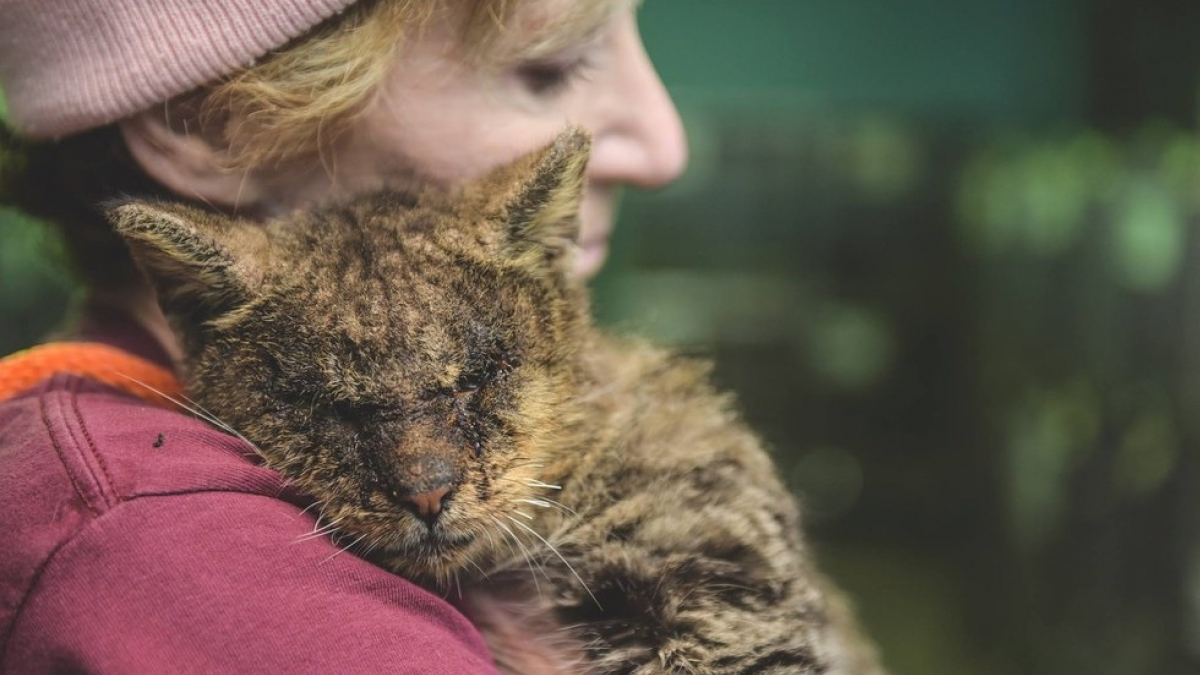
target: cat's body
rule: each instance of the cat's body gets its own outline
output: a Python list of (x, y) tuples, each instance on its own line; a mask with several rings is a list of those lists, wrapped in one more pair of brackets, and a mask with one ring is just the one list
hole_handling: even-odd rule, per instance
[(568, 272), (587, 142), (580, 132), (568, 132), (551, 148), (496, 173), (458, 195), (377, 195), (337, 208), (264, 224), (244, 223), (180, 207), (131, 203), (114, 209), (114, 222), (150, 275), (184, 347), (189, 395), (256, 445), (266, 462), (312, 496), (341, 543), (406, 577), (440, 590), (463, 593), (462, 605), (487, 635), (501, 669), (511, 673), (876, 673), (873, 657), (829, 604), (800, 537), (798, 511), (756, 438), (709, 383), (703, 366), (649, 346), (608, 337), (591, 327), (584, 288)]

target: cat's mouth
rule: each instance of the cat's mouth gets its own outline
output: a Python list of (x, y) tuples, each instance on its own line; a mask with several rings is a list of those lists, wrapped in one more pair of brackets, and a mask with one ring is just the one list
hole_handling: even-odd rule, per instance
[(449, 531), (441, 527), (437, 527), (431, 530), (421, 526), (422, 531), (415, 536), (411, 533), (399, 540), (380, 546), (381, 550), (393, 555), (401, 555), (416, 559), (437, 559), (456, 554), (476, 542), (476, 535), (470, 532)]
[(469, 532), (453, 533), (439, 530), (435, 530), (426, 534), (424, 545), (432, 548), (438, 551), (447, 551), (461, 548), (469, 545), (475, 541), (475, 536)]
[(474, 544), (478, 543), (476, 535), (469, 533), (427, 531), (415, 541), (411, 539), (378, 548), (377, 552), (368, 556), (402, 575), (437, 583), (443, 580), (447, 571), (461, 570), (473, 556)]

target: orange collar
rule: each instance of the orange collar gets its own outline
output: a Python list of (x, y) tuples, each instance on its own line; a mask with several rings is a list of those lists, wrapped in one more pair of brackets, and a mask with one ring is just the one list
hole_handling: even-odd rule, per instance
[(97, 381), (152, 403), (165, 407), (176, 407), (183, 396), (183, 386), (173, 372), (152, 362), (111, 346), (98, 343), (75, 342), (45, 344), (17, 352), (0, 360), (0, 402), (8, 399), (57, 373), (68, 373)]

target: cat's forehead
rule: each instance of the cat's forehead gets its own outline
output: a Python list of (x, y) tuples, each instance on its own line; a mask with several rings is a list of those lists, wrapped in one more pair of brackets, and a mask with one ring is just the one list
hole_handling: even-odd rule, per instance
[(503, 223), (480, 224), (476, 215), (451, 202), (396, 202), (396, 195), (374, 195), (342, 207), (306, 214), (292, 222), (275, 223), (269, 237), (279, 244), (272, 247), (266, 276), (273, 301), (263, 308), (279, 321), (313, 329), (312, 333), (335, 337), (360, 349), (381, 352), (398, 348), (440, 352), (460, 350), (466, 345), (492, 339), (486, 336), (513, 332), (522, 315), (536, 303), (532, 280), (516, 274), (481, 232), (502, 227)]
[(328, 268), (332, 271), (363, 276), (383, 275), (405, 267), (445, 264), (449, 259), (483, 252), (503, 228), (503, 224), (455, 199), (435, 193), (418, 197), (397, 193), (385, 192), (362, 196), (348, 203), (296, 215), (291, 219), (273, 222), (270, 236), (278, 245), (273, 247), (277, 264), (299, 262), (306, 266)]
[(533, 302), (527, 289), (509, 275), (475, 261), (466, 261), (442, 250), (430, 250), (423, 244), (407, 247), (392, 245), (372, 252), (368, 259), (349, 250), (286, 262), (277, 273), (276, 287), (262, 309), (272, 316), (271, 323), (292, 324), (305, 329), (299, 333), (337, 338), (338, 343), (352, 344), (363, 350), (387, 351), (396, 349), (443, 350), (484, 339), (489, 334), (514, 331), (514, 324)]

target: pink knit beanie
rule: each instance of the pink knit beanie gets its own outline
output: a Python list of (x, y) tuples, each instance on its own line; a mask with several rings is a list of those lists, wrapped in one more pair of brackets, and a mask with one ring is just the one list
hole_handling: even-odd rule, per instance
[(10, 120), (20, 134), (33, 138), (56, 138), (111, 123), (245, 66), (351, 4), (354, 0), (0, 0), (0, 86), (7, 100)]

